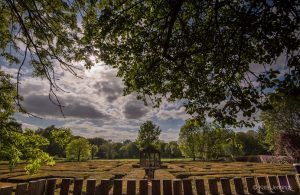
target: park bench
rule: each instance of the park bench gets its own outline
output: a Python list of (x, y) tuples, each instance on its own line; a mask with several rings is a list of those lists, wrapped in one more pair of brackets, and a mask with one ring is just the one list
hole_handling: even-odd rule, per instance
[[(85, 181), (79, 178), (72, 179), (66, 178), (62, 179), (60, 184), (57, 183), (58, 180), (54, 178), (48, 179), (44, 179), (17, 184), (16, 188), (10, 187), (0, 188), (0, 195), (54, 195), (54, 193), (62, 195), (74, 194), (75, 195), (106, 195), (110, 193), (114, 195), (119, 195), (123, 194), (134, 195), (138, 194), (145, 195), (161, 195), (159, 194), (168, 195), (193, 195), (211, 194), (215, 195), (220, 194), (294, 194), (300, 194), (299, 175), (282, 175), (280, 176), (271, 176), (249, 177), (240, 178), (202, 179), (191, 179), (159, 180), (155, 179), (151, 180), (141, 179), (143, 180), (128, 180), (116, 179), (114, 180), (104, 179), (96, 186), (96, 179), (88, 179)], [(81, 192), (83, 191), (84, 182), (86, 182), (85, 193)]]

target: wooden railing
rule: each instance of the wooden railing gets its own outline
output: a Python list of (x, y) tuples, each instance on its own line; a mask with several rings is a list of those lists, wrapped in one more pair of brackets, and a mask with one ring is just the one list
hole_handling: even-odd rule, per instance
[[(220, 194), (282, 194), (300, 194), (299, 175), (285, 175), (281, 176), (272, 176), (250, 177), (227, 179), (229, 178), (213, 179), (200, 179), (190, 180), (192, 179), (159, 180), (155, 179), (150, 181), (144, 179), (142, 180), (123, 180), (119, 179), (113, 180), (103, 180), (96, 186), (96, 179), (88, 179), (86, 182), (82, 179), (74, 179), (64, 178), (59, 185), (56, 178), (48, 179), (44, 179), (25, 183), (17, 184), (16, 188), (10, 187), (0, 188), (0, 195), (55, 195), (53, 194), (66, 195), (70, 194), (79, 195), (107, 195), (111, 193), (114, 195), (122, 195), (120, 194), (134, 195), (138, 194), (143, 195), (161, 195), (191, 195), (193, 194), (198, 195), (211, 194), (215, 195)], [(85, 191), (83, 194), (83, 184), (86, 184)], [(74, 185), (71, 190), (70, 185)]]

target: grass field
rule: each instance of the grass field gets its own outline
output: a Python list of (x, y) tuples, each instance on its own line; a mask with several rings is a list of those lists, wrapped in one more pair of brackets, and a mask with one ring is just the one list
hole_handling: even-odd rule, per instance
[[(58, 162), (53, 166), (43, 166), (36, 175), (26, 175), (24, 169), (24, 165), (19, 165), (13, 172), (9, 172), (7, 163), (5, 162), (0, 163), (0, 186), (14, 186), (18, 183), (44, 178), (48, 178), (52, 177), (59, 178), (73, 178), (77, 177), (86, 179), (90, 178), (97, 179), (97, 183), (102, 179), (106, 179), (123, 178), (124, 180), (131, 179), (142, 179), (144, 176), (144, 170), (140, 168), (133, 168), (132, 165), (137, 163), (137, 160), (92, 160), (94, 161), (82, 162)], [(279, 164), (246, 163), (236, 162), (225, 163), (215, 162), (197, 162), (178, 160), (172, 161), (168, 160), (163, 163), (169, 168), (157, 170), (155, 173), (155, 178), (160, 179), (191, 178), (191, 179), (200, 178), (222, 178), (226, 177), (228, 178), (250, 176), (279, 175), (290, 174), (295, 174), (293, 166), (289, 164), (285, 165)]]

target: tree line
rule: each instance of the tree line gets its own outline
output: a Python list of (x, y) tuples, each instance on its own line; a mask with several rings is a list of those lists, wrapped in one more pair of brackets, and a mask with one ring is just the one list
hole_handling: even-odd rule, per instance
[(242, 155), (273, 154), (282, 154), (288, 156), (296, 161), (300, 160), (300, 148), (299, 144), (300, 136), (300, 99), (299, 92), (292, 94), (288, 97), (279, 93), (273, 93), (268, 96), (270, 103), (269, 108), (261, 113), (261, 117), (264, 125), (256, 131), (236, 132), (216, 121), (211, 123), (197, 118), (187, 120), (180, 130), (178, 141), (166, 142), (158, 139), (162, 129), (151, 121), (147, 121), (141, 125), (136, 140), (134, 141), (127, 140), (122, 142), (115, 142), (98, 137), (89, 139), (72, 134), (72, 129), (52, 126), (45, 128), (40, 128), (35, 131), (28, 129), (23, 129), (21, 124), (16, 121), (13, 116), (15, 112), (23, 112), (14, 103), (16, 98), (22, 99), (17, 95), (15, 85), (12, 84), (10, 76), (1, 71), (0, 73), (0, 160), (8, 160), (10, 170), (14, 169), (18, 163), (22, 160), (26, 162), (25, 170), (29, 173), (35, 173), (42, 164), (52, 165), (55, 163), (54, 158), (65, 158), (69, 160), (79, 161), (96, 158), (102, 159), (135, 158), (139, 158), (139, 151), (149, 146), (153, 146), (159, 150), (163, 158), (175, 158), (188, 157), (194, 160), (215, 160), (227, 158), (232, 158)]

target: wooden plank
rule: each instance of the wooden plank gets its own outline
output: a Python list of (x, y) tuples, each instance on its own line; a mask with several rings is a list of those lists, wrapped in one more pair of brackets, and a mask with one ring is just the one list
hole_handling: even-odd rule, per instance
[(60, 195), (68, 195), (69, 193), (69, 189), (71, 181), (71, 179), (69, 178), (66, 178), (62, 179), (62, 180), (60, 192)]
[(183, 184), (183, 189), (184, 195), (193, 195), (192, 183), (191, 179), (184, 179), (182, 180)]
[(242, 178), (239, 178), (237, 177), (233, 179), (235, 188), (236, 194), (245, 194), (243, 183), (243, 182)]
[(276, 176), (268, 176), (268, 178), (271, 190), (273, 191), (271, 192), (277, 193), (281, 191), (280, 188), (278, 181)]
[(212, 195), (216, 195), (219, 194), (217, 182), (217, 179), (213, 178), (214, 179), (208, 179), (209, 189), (209, 190)]
[(95, 179), (87, 179), (86, 191), (86, 195), (95, 195), (96, 181)]
[(284, 175), (280, 175), (282, 176), (278, 176), (279, 184), (281, 190), (285, 192), (289, 191), (291, 190), (286, 176)]
[(257, 194), (258, 192), (258, 187), (255, 181), (254, 177), (245, 177), (246, 181), (247, 189), (249, 194)]
[(45, 195), (54, 195), (56, 187), (56, 178), (50, 178), (52, 179), (47, 179), (46, 190)]
[(197, 195), (205, 195), (206, 194), (205, 189), (204, 180), (202, 179), (196, 179), (195, 181), (196, 187)]
[(173, 191), (174, 195), (183, 195), (182, 186), (182, 181), (178, 179), (174, 179), (176, 180), (173, 180)]
[(122, 179), (115, 179), (113, 182), (113, 195), (122, 195)]
[(28, 187), (27, 183), (20, 183), (18, 184), (17, 184), (16, 188), (15, 195), (22, 195), (27, 192), (27, 185)]
[(257, 179), (259, 185), (259, 189), (261, 193), (266, 194), (270, 193), (270, 189), (267, 183), (266, 177), (262, 176), (258, 176)]
[(28, 195), (36, 195), (38, 190), (38, 181), (30, 181), (28, 187)]
[(173, 192), (172, 187), (172, 181), (170, 180), (163, 180), (163, 195), (171, 195), (173, 194), (172, 190)]
[(160, 195), (161, 193), (160, 180), (157, 179), (153, 179), (152, 182), (152, 195)]
[(37, 195), (44, 195), (46, 188), (46, 179), (41, 179), (40, 181), (39, 179), (38, 186), (38, 191)]
[(298, 192), (300, 191), (300, 190), (299, 186), (297, 182), (296, 175), (287, 175), (287, 178), (290, 186), (293, 191)]
[(102, 182), (101, 183), (98, 187), (97, 185), (96, 192), (95, 194), (98, 195), (108, 195), (111, 187), (111, 183), (113, 183), (108, 179), (104, 179), (100, 181)]
[(136, 180), (127, 180), (127, 195), (136, 195)]
[(148, 181), (145, 179), (143, 179), (139, 181), (139, 194), (142, 195), (147, 195), (148, 193)]
[(76, 178), (74, 179), (74, 183), (73, 194), (76, 195), (81, 195), (82, 191), (83, 183), (83, 178)]
[(12, 195), (12, 193), (13, 187), (9, 186), (11, 187), (6, 187), (0, 188), (0, 194), (3, 195)]
[(222, 188), (223, 194), (228, 195), (232, 194), (230, 183), (229, 179), (227, 178), (222, 178), (220, 179)]

